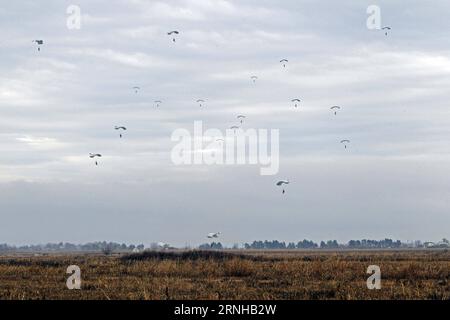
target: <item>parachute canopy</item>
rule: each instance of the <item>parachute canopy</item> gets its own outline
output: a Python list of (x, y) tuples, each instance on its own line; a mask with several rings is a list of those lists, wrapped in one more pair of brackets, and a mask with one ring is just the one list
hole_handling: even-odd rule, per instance
[(178, 35), (179, 33), (179, 31), (175, 30), (171, 31), (170, 30), (167, 34), (171, 36), (172, 36), (172, 41), (175, 42), (176, 42), (175, 35)]
[[(287, 180), (281, 180), (276, 183), (277, 186), (281, 186), (289, 184), (289, 181)], [(283, 186), (282, 192), (284, 195), (285, 191), (284, 187)]]
[(289, 184), (289, 181), (287, 180), (281, 180), (277, 182), (276, 185), (278, 186), (282, 186), (284, 184)]
[(31, 42), (35, 42), (38, 46), (38, 51), (40, 51), (40, 45), (43, 45), (44, 41), (42, 40), (34, 40)]
[(342, 145), (343, 143), (346, 150), (347, 147), (347, 144), (350, 143), (350, 140), (345, 139), (340, 141)]
[(283, 65), (283, 67), (285, 67), (287, 62), (289, 61), (287, 59), (283, 59), (279, 61), (281, 62), (280, 63), (284, 64)]
[(329, 109), (334, 110), (334, 114), (336, 115), (337, 114), (337, 110), (341, 109), (340, 106), (333, 106)]
[(210, 233), (206, 236), (209, 238), (218, 238), (218, 237), (220, 234), (220, 232), (215, 232), (217, 233)]
[[(123, 130), (124, 131), (128, 129), (124, 126), (115, 126), (115, 130)], [(122, 133), (119, 134), (120, 138), (122, 138)]]
[(102, 157), (102, 155), (98, 153), (90, 153), (89, 156), (90, 158), (101, 157)]
[[(92, 159), (98, 157), (102, 157), (102, 155), (98, 153), (89, 153), (89, 157)], [(98, 163), (99, 162), (95, 161), (95, 165), (98, 165)]]
[(298, 107), (298, 103), (302, 102), (300, 101), (302, 100), (295, 98), (297, 99), (292, 99), (291, 102), (295, 102), (295, 107), (297, 108)]

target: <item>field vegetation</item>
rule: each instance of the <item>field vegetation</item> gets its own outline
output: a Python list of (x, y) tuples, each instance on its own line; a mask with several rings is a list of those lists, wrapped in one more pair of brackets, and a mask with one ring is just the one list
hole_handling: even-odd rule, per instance
[[(446, 250), (344, 251), (272, 250), (268, 251), (229, 250), (225, 251), (152, 251), (132, 254), (85, 254), (19, 255), (9, 254), (0, 257), (0, 299), (446, 299), (450, 299), (450, 252)], [(381, 267), (382, 286), (380, 290), (367, 290), (366, 281), (369, 276), (366, 272), (368, 265), (377, 265)], [(66, 286), (68, 265), (78, 265), (81, 270), (81, 290), (69, 290)]]

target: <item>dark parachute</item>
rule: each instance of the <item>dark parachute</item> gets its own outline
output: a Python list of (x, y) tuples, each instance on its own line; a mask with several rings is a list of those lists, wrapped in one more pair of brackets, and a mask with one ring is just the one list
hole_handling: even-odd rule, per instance
[(340, 106), (333, 106), (329, 109), (334, 110), (334, 114), (336, 115), (337, 114), (337, 110), (341, 109), (340, 108)]
[(350, 143), (350, 140), (344, 139), (345, 140), (341, 140), (340, 143), (345, 145), (343, 146), (346, 148), (347, 148), (347, 144)]
[[(115, 130), (123, 130), (123, 131), (127, 130), (127, 128), (123, 126), (115, 126)], [(120, 138), (122, 138), (122, 133), (120, 133)]]
[(180, 34), (179, 33), (179, 31), (175, 30), (169, 32), (166, 34), (172, 36), (172, 41), (175, 42), (176, 42), (175, 34), (176, 35)]
[[(90, 153), (89, 156), (92, 160), (93, 159), (97, 157), (102, 157), (102, 155), (98, 153)], [(99, 162), (95, 161), (95, 165), (98, 165), (98, 163)]]
[[(281, 180), (276, 183), (277, 186), (281, 186), (286, 185), (290, 183), (288, 180)], [(284, 187), (283, 186), (282, 192), (284, 195), (285, 191)]]
[(204, 106), (202, 105), (205, 101), (203, 99), (199, 99), (195, 101), (200, 104), (199, 105), (200, 107)]
[(35, 42), (38, 46), (37, 48), (39, 52), (40, 50), (40, 46), (44, 44), (44, 41), (42, 40), (34, 40), (31, 42)]
[(280, 63), (282, 63), (284, 68), (286, 67), (286, 63), (288, 63), (288, 60), (287, 59), (284, 59), (280, 60)]
[(295, 102), (295, 107), (297, 108), (298, 107), (298, 103), (302, 102), (300, 101), (302, 100), (295, 98), (297, 99), (292, 99), (291, 102)]

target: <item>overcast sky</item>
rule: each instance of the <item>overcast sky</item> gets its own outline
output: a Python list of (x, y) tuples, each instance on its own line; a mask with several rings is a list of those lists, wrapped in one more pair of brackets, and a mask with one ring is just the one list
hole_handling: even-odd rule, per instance
[[(330, 239), (381, 238), (436, 240), (450, 236), (450, 54), (448, 37), (450, 4), (447, 0), (423, 1), (327, 0), (249, 1), (201, 0), (157, 1), (148, 0), (30, 1), (2, 1), (0, 7), (0, 241), (16, 244), (66, 241), (75, 243), (102, 240), (145, 244), (161, 241), (176, 245), (206, 243), (206, 233), (222, 231), (222, 242), (229, 244), (268, 239), (289, 241)], [(192, 129), (194, 120), (202, 120), (205, 128), (225, 129), (236, 123), (237, 114), (246, 114), (245, 128), (280, 129), (280, 173), (274, 176), (261, 176), (258, 165), (221, 166), (217, 165), (175, 166), (171, 160), (171, 133), (178, 128)], [(382, 25), (393, 27), (389, 34), (366, 27), (368, 5), (380, 5)], [(81, 30), (67, 29), (67, 9), (72, 3), (82, 8)], [(292, 180), (284, 196), (274, 182), (282, 178)], [(114, 125), (128, 126), (123, 139), (119, 139)], [(103, 153), (98, 166), (88, 156), (90, 152)], [(166, 32), (179, 29), (175, 44)], [(343, 107), (335, 117), (329, 108), (335, 104)], [(303, 100), (298, 109), (292, 106), (294, 97)], [(352, 140), (346, 150), (340, 143), (341, 139)], [(34, 39), (45, 40), (39, 52)], [(205, 99), (205, 107), (199, 108), (196, 99)], [(278, 61), (289, 58), (285, 69)], [(142, 89), (136, 95), (131, 87), (138, 86)], [(164, 101), (158, 109), (153, 100)], [(249, 77), (259, 76), (254, 84)]]

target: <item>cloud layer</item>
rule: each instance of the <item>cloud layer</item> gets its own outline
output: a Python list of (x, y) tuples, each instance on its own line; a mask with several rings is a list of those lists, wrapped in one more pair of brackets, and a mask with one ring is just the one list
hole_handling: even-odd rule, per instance
[[(447, 38), (449, 3), (435, 0), (432, 7), (420, 1), (398, 2), (380, 1), (382, 24), (393, 27), (389, 35), (366, 28), (366, 9), (373, 1), (256, 1), (194, 0), (148, 1), (140, 0), (118, 1), (78, 1), (82, 13), (81, 30), (68, 30), (66, 8), (73, 3), (62, 1), (26, 1), (5, 3), (0, 10), (0, 143), (3, 152), (0, 161), (1, 241), (13, 243), (107, 240), (148, 243), (159, 240), (177, 245), (202, 243), (208, 232), (221, 231), (226, 243), (276, 238), (280, 240), (374, 238), (386, 237), (433, 240), (448, 236), (450, 187), (450, 112), (447, 105), (450, 98), (450, 58)], [(226, 129), (235, 124), (237, 114), (246, 114), (246, 128), (280, 129), (280, 175), (262, 178), (256, 166), (174, 166), (170, 159), (172, 131), (178, 128), (192, 129), (194, 120), (202, 120), (206, 128)], [(288, 178), (292, 181), (284, 197), (275, 186), (275, 180)], [(97, 168), (88, 156), (90, 151), (104, 154)], [(128, 128), (123, 139), (119, 139), (114, 125), (124, 125)], [(166, 31), (181, 30), (174, 44)], [(335, 117), (329, 108), (335, 104), (343, 107)], [(302, 105), (295, 110), (290, 101), (300, 97)], [(338, 142), (343, 139), (352, 140), (347, 151)], [(32, 39), (45, 39), (40, 52)], [(196, 99), (205, 99), (205, 106), (199, 109)], [(285, 69), (278, 60), (290, 59)], [(157, 109), (154, 100), (163, 101)], [(142, 89), (135, 95), (134, 85)], [(259, 76), (254, 84), (249, 77)]]

